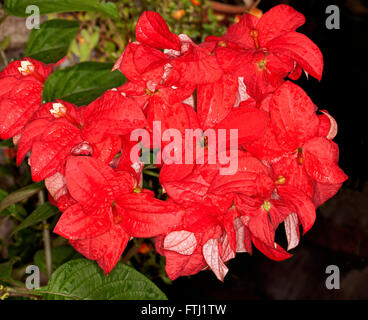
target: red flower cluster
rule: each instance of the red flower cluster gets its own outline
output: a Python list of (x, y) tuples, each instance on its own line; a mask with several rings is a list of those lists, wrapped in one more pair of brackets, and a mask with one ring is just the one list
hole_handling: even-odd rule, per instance
[[(291, 255), (275, 242), (275, 231), (283, 222), (290, 250), (298, 245), (300, 225), (305, 233), (313, 226), (316, 208), (335, 194), (347, 178), (338, 165), (338, 147), (332, 140), (337, 132), (336, 122), (327, 111), (319, 111), (302, 89), (284, 78), (298, 79), (303, 71), (318, 79), (322, 77), (323, 55), (312, 41), (295, 30), (304, 23), (304, 16), (287, 5), (278, 5), (259, 18), (247, 13), (221, 37), (208, 37), (204, 43), (197, 45), (187, 36), (171, 34), (165, 21), (156, 12), (145, 12), (139, 19), (136, 29), (137, 42), (130, 42), (114, 67), (122, 72), (129, 81), (121, 87), (109, 90), (88, 106), (77, 107), (62, 100), (41, 104), (42, 85), (52, 68), (28, 58), (11, 63), (0, 75), (0, 138), (17, 137), (18, 147), (17, 159), (18, 163), (31, 151), (29, 162), (34, 181), (44, 180), (52, 201), (63, 213), (53, 232), (69, 239), (74, 248), (90, 259), (96, 260), (106, 273), (112, 270), (131, 237), (156, 237), (156, 250), (166, 258), (166, 270), (171, 280), (183, 275), (192, 275), (209, 266), (221, 281), (228, 271), (225, 262), (235, 257), (236, 252), (252, 252), (252, 244), (271, 259), (281, 261)], [(214, 152), (208, 148), (207, 137), (203, 137), (199, 144), (205, 160), (192, 163), (170, 162), (160, 166), (160, 182), (168, 197), (166, 201), (157, 199), (152, 191), (142, 188), (143, 164), (138, 154), (132, 158), (131, 151), (136, 142), (131, 142), (130, 135), (135, 129), (145, 129), (153, 133), (155, 121), (160, 121), (162, 131), (173, 128), (184, 135), (187, 129), (226, 131), (237, 128), (236, 154), (232, 153), (231, 137), (226, 139), (226, 144)], [(210, 157), (228, 157), (236, 157), (237, 169), (232, 175), (221, 174), (225, 166), (219, 161), (209, 161)], [(158, 135), (161, 148), (170, 144), (162, 135)], [(158, 141), (152, 141), (141, 146), (153, 150)]]

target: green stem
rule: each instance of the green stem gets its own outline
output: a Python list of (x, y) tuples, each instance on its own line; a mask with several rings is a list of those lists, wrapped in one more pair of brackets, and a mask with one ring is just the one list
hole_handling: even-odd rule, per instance
[(56, 293), (51, 291), (45, 290), (38, 290), (40, 289), (33, 290), (21, 288), (7, 287), (2, 290), (10, 294), (8, 295), (11, 296), (20, 296), (34, 298), (38, 298), (44, 294), (48, 294), (60, 296), (70, 298), (70, 299), (83, 300), (82, 298), (68, 294), (62, 293)]
[[(44, 247), (45, 257), (46, 269), (48, 280), (51, 276), (52, 272), (52, 251), (50, 235), (49, 226), (46, 220), (44, 220), (43, 223), (43, 235)], [(42, 205), (45, 203), (44, 194), (43, 190), (40, 190), (38, 194), (39, 204)]]
[(4, 13), (4, 15), (1, 19), (0, 17), (0, 25), (4, 22), (9, 15), (8, 13)]
[(0, 55), (3, 61), (5, 66), (9, 65), (8, 64), (8, 60), (4, 51), (0, 46)]
[(147, 175), (159, 178), (159, 173), (147, 170), (143, 170), (143, 173)]

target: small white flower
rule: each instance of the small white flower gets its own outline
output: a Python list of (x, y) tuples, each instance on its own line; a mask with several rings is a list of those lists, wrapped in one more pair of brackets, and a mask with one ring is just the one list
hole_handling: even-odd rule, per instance
[(25, 76), (35, 71), (35, 67), (30, 61), (24, 60), (22, 61), (21, 62), (21, 67), (18, 67), (18, 71), (23, 75)]
[(66, 111), (66, 107), (63, 104), (59, 103), (53, 103), (52, 107), (54, 108), (50, 109), (50, 113), (56, 118), (57, 118), (61, 117), (65, 115), (67, 110)]

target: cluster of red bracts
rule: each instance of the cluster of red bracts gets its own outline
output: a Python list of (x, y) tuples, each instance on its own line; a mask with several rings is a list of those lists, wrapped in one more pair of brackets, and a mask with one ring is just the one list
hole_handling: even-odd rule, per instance
[[(63, 213), (55, 228), (54, 232), (70, 240), (71, 245), (89, 259), (96, 260), (106, 273), (110, 272), (117, 262), (131, 237), (156, 237), (156, 250), (166, 258), (166, 270), (171, 280), (183, 275), (192, 275), (209, 266), (221, 281), (228, 271), (225, 262), (235, 257), (236, 252), (252, 252), (252, 244), (271, 259), (282, 260), (291, 255), (275, 242), (275, 231), (283, 222), (289, 250), (298, 246), (300, 225), (304, 234), (313, 226), (316, 208), (335, 194), (347, 178), (338, 165), (338, 147), (332, 140), (337, 132), (336, 121), (324, 110), (319, 111), (302, 89), (284, 78), (298, 79), (303, 71), (320, 80), (323, 67), (323, 59), (320, 50), (310, 39), (294, 30), (304, 23), (304, 16), (287, 5), (278, 5), (259, 18), (246, 14), (221, 37), (209, 37), (198, 46), (188, 36), (172, 34), (161, 16), (154, 12), (145, 12), (137, 22), (136, 41), (129, 44), (115, 65), (129, 80), (122, 87), (111, 89), (87, 106), (77, 107), (65, 101), (41, 102), (43, 84), (52, 68), (29, 58), (11, 63), (0, 75), (0, 136), (4, 139), (13, 138), (18, 147), (17, 156), (19, 164), (30, 151), (29, 162), (34, 182), (44, 180), (51, 200)], [(168, 197), (166, 201), (157, 199), (152, 191), (142, 188), (142, 174), (144, 165), (138, 157), (131, 159), (130, 132), (140, 128), (153, 132), (153, 121), (161, 121), (162, 130), (173, 128), (183, 133), (188, 129), (238, 129), (238, 168), (233, 175), (220, 175), (221, 164), (204, 163), (184, 164), (179, 163), (165, 164), (160, 167), (160, 182)], [(202, 143), (204, 155), (210, 151)]]

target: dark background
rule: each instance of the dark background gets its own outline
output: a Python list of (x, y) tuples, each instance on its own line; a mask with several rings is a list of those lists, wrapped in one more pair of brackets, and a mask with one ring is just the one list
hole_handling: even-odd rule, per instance
[[(368, 293), (368, 155), (367, 112), (367, 67), (368, 3), (361, 1), (347, 1), (295, 0), (282, 2), (291, 5), (306, 16), (307, 23), (298, 30), (312, 39), (320, 48), (324, 56), (325, 67), (321, 83), (311, 77), (308, 81), (304, 76), (298, 82), (320, 108), (328, 110), (338, 123), (339, 131), (335, 140), (340, 148), (340, 165), (349, 177), (347, 181), (337, 195), (319, 208), (315, 225), (302, 239), (298, 247), (293, 250), (293, 257), (283, 262), (273, 262), (255, 250), (252, 257), (245, 253), (237, 254), (236, 259), (231, 260), (228, 265), (230, 270), (223, 283), (219, 282), (210, 271), (204, 271), (194, 276), (180, 278), (167, 287), (160, 285), (167, 294), (170, 299), (180, 300), (195, 299), (228, 299), (232, 300), (255, 299), (368, 299)], [(341, 277), (340, 290), (327, 290), (325, 283), (327, 277), (326, 270), (327, 265), (338, 265)], [(325, 23), (328, 16), (325, 12), (328, 5), (337, 5), (340, 9), (340, 30), (327, 30)], [(264, 12), (281, 2), (262, 0), (259, 6)], [(227, 1), (227, 3), (241, 4), (241, 2)]]

